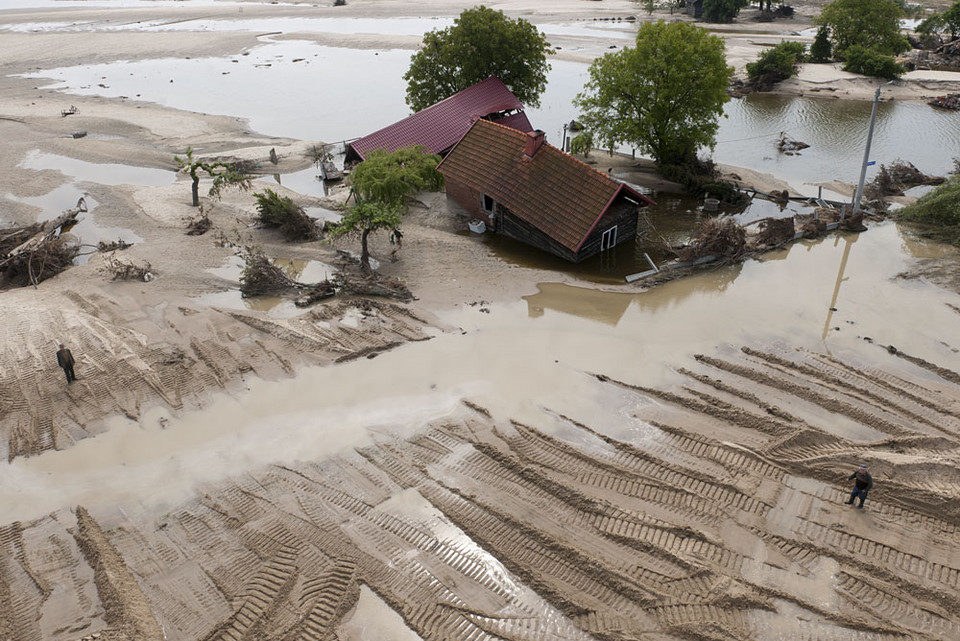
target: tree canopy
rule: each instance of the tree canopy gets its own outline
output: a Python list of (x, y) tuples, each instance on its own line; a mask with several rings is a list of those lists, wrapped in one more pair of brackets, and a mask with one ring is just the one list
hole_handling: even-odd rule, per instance
[(748, 5), (748, 0), (703, 0), (703, 12), (702, 16), (705, 21), (720, 23), (728, 23), (733, 21), (737, 16), (742, 8)]
[(369, 233), (398, 227), (407, 208), (407, 199), (422, 190), (438, 191), (443, 185), (443, 176), (435, 170), (441, 159), (438, 155), (425, 154), (423, 146), (413, 146), (390, 152), (384, 149), (376, 150), (367, 155), (366, 159), (352, 170), (349, 181), (356, 197), (357, 204), (345, 214), (338, 226), (334, 228), (330, 235), (331, 240), (349, 234), (359, 234), (361, 241), (361, 265), (365, 271), (370, 271), (368, 240)]
[(723, 40), (690, 23), (657, 21), (642, 24), (636, 37), (636, 46), (605, 55), (594, 62), (589, 69), (590, 79), (574, 102), (583, 112), (582, 121), (604, 148), (627, 143), (650, 155), (660, 166), (685, 164), (695, 158), (699, 146), (713, 147), (724, 103), (728, 101), (727, 88), (733, 68), (726, 65)]
[(818, 24), (828, 27), (834, 45), (833, 53), (836, 58), (844, 59), (844, 53), (850, 46), (857, 45), (888, 55), (895, 55), (909, 49), (909, 43), (900, 31), (900, 20), (902, 16), (902, 10), (895, 0), (834, 0), (825, 6), (817, 20)]
[(509, 19), (500, 11), (481, 6), (462, 12), (450, 28), (428, 32), (424, 35), (422, 48), (412, 56), (410, 67), (403, 77), (408, 82), (406, 102), (415, 111), (421, 110), (493, 75), (497, 76), (525, 106), (539, 107), (539, 96), (545, 91), (549, 66), (545, 56), (552, 51), (544, 35), (525, 19)]

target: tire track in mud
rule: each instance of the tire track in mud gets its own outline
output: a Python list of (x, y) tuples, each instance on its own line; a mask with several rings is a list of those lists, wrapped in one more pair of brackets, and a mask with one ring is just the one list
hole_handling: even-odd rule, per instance
[(602, 374), (590, 374), (600, 381), (608, 383), (646, 395), (654, 397), (703, 415), (710, 416), (735, 425), (772, 436), (780, 436), (792, 432), (791, 426), (785, 423), (771, 419), (767, 416), (757, 415), (727, 403), (716, 397), (704, 395), (702, 401), (686, 397), (670, 392), (631, 384), (614, 379)]
[[(960, 633), (960, 516), (923, 502), (938, 483), (953, 491), (951, 465), (960, 457), (953, 439), (914, 432), (872, 443), (857, 443), (817, 430), (768, 402), (758, 389), (739, 393), (731, 376), (718, 386), (698, 374), (686, 374), (692, 386), (654, 411), (657, 418), (622, 441), (547, 408), (539, 419), (495, 421), (482, 407), (466, 402), (470, 416), (439, 419), (407, 439), (378, 433), (373, 444), (330, 460), (270, 466), (200, 488), (193, 500), (156, 519), (113, 516), (119, 526), (99, 530), (104, 558), (114, 553), (145, 596), (144, 600), (172, 640), (328, 641), (349, 618), (363, 584), (424, 641), (541, 641), (546, 639), (763, 641), (770, 638), (831, 640), (950, 639)], [(31, 523), (17, 532), (0, 527), (0, 595), (24, 593), (14, 607), (21, 621), (43, 616), (41, 586), (63, 584), (80, 593), (85, 574), (68, 577), (70, 547), (59, 548), (53, 562), (11, 566), (18, 536), (35, 549), (52, 530)], [(863, 457), (885, 467), (863, 522), (840, 506), (850, 460)], [(831, 385), (838, 402), (857, 408), (865, 402), (855, 391), (858, 376), (804, 354), (822, 376), (846, 379), (851, 386)], [(777, 398), (805, 397), (812, 373), (775, 364), (774, 374), (731, 360), (725, 362), (797, 385)], [(910, 397), (899, 405), (929, 419), (936, 411)], [(922, 401), (928, 394), (908, 380), (891, 382)], [(960, 393), (946, 388), (934, 404), (949, 408)], [(726, 439), (748, 432), (753, 450)], [(913, 461), (936, 454), (936, 465), (917, 469)], [(100, 589), (105, 577), (90, 569), (91, 579)], [(113, 621), (121, 609), (115, 603), (105, 609)], [(897, 392), (875, 384), (878, 397)], [(79, 621), (95, 631), (101, 622)]]
[[(914, 433), (909, 430), (868, 412), (852, 404), (819, 392), (811, 388), (756, 369), (700, 354), (694, 356), (699, 362), (797, 397), (827, 410), (847, 417), (882, 432), (895, 436), (904, 436)], [(820, 429), (813, 426), (806, 425), (807, 429)]]
[(802, 363), (795, 363), (774, 355), (747, 347), (743, 347), (741, 352), (787, 371), (816, 381), (827, 387), (844, 393), (850, 397), (864, 399), (880, 411), (897, 413), (911, 421), (921, 423), (936, 430), (952, 435), (956, 435), (956, 429), (947, 429), (943, 427), (944, 420), (949, 420), (939, 412), (935, 420), (907, 408), (890, 397), (879, 394), (864, 386), (857, 386), (847, 380), (843, 372), (830, 373)]
[[(250, 372), (266, 377), (294, 374), (294, 365), (280, 354), (294, 349), (304, 363), (328, 363), (345, 356), (358, 357), (384, 351), (411, 340), (427, 340), (422, 319), (402, 306), (360, 299), (332, 303), (328, 311), (280, 321), (237, 312), (216, 314), (199, 328), (186, 307), (155, 319), (148, 311), (120, 316), (122, 306), (104, 295), (67, 296), (70, 307), (51, 311), (32, 300), (0, 308), (0, 337), (5, 338), (0, 357), (0, 452), (9, 460), (64, 448), (105, 428), (104, 419), (119, 414), (136, 421), (147, 406), (161, 404), (176, 410), (199, 408), (208, 398), (207, 391), (228, 388)], [(78, 380), (68, 386), (55, 360), (56, 344), (65, 341), (75, 356)], [(358, 328), (336, 321), (349, 315), (359, 309)], [(322, 326), (323, 316), (334, 319), (329, 329)]]

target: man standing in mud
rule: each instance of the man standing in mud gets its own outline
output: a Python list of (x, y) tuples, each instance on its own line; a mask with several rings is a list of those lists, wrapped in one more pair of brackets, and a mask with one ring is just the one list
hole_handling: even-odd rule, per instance
[(57, 359), (58, 365), (64, 370), (68, 384), (73, 382), (76, 378), (74, 370), (75, 361), (70, 350), (66, 348), (64, 344), (61, 343), (57, 352)]
[(854, 500), (859, 497), (858, 509), (862, 509), (869, 491), (872, 487), (873, 483), (871, 474), (868, 471), (866, 465), (861, 465), (858, 470), (851, 475), (847, 480), (855, 480), (855, 484), (849, 499), (845, 503), (849, 505), (853, 504)]

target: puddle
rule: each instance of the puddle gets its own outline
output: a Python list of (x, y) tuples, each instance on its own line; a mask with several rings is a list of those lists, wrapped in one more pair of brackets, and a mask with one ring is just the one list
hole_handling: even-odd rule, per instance
[(166, 186), (176, 181), (176, 173), (171, 171), (120, 164), (101, 164), (88, 162), (64, 156), (32, 150), (18, 166), (28, 169), (37, 170), (56, 170), (78, 182), (90, 182), (113, 186), (126, 184), (144, 186)]
[[(29, 74), (35, 78), (53, 78), (59, 82), (47, 86), (75, 94), (133, 98), (179, 109), (246, 118), (254, 130), (266, 134), (297, 139), (336, 142), (353, 139), (386, 126), (410, 114), (404, 100), (406, 86), (402, 77), (408, 66), (411, 52), (391, 50), (383, 51), (333, 48), (300, 41), (285, 41), (258, 46), (247, 55), (223, 58), (162, 59), (60, 68)], [(371, 75), (378, 77), (376, 83), (362, 82)], [(365, 69), (367, 74), (357, 74), (356, 69)], [(274, 99), (278, 94), (286, 97), (281, 101)]]
[[(404, 438), (427, 422), (461, 412), (460, 399), (468, 398), (489, 409), (496, 420), (511, 418), (551, 430), (559, 413), (591, 424), (599, 406), (611, 407), (610, 388), (587, 375), (592, 371), (639, 385), (661, 387), (682, 381), (675, 368), (692, 365), (693, 353), (715, 353), (718, 348), (789, 340), (790, 345), (856, 358), (859, 352), (880, 360), (887, 357), (878, 345), (893, 344), (910, 355), (942, 363), (947, 349), (941, 343), (956, 324), (956, 313), (944, 303), (959, 304), (958, 297), (922, 282), (895, 279), (911, 259), (901, 253), (903, 239), (895, 223), (882, 223), (861, 235), (846, 235), (797, 244), (759, 261), (718, 269), (640, 293), (599, 294), (564, 285), (542, 284), (540, 293), (512, 303), (491, 306), (487, 315), (468, 305), (441, 315), (441, 322), (464, 329), (398, 348), (373, 359), (301, 370), (295, 379), (274, 382), (249, 379), (248, 391), (237, 397), (217, 396), (205, 410), (173, 416), (161, 409), (150, 410), (137, 424), (118, 417), (110, 431), (66, 450), (18, 460), (0, 468), (0, 499), (10, 520), (31, 518), (67, 505), (140, 501), (145, 503), (188, 494), (196, 484), (278, 461), (317, 460), (347, 448), (361, 447), (382, 432)], [(623, 398), (639, 403), (640, 397), (623, 390)]]
[[(240, 279), (244, 264), (243, 260), (238, 256), (232, 256), (224, 266), (207, 270), (208, 272), (226, 280), (236, 283), (236, 288), (197, 297), (198, 301), (205, 305), (230, 309), (250, 310), (263, 312), (274, 318), (291, 318), (309, 311), (295, 306), (293, 294), (286, 296), (270, 296), (242, 297), (239, 289)], [(319, 261), (294, 258), (275, 258), (274, 262), (288, 277), (301, 283), (310, 284), (326, 280), (336, 272), (333, 268)]]
[[(389, 19), (363, 18), (295, 18), (213, 19), (175, 19), (139, 22), (134, 24), (110, 26), (109, 30), (180, 31), (197, 31), (230, 32), (245, 31), (257, 33), (321, 33), (355, 35), (421, 36), (428, 31), (447, 28), (453, 24), (453, 18), (403, 18), (393, 17)], [(98, 29), (104, 28), (98, 24)]]

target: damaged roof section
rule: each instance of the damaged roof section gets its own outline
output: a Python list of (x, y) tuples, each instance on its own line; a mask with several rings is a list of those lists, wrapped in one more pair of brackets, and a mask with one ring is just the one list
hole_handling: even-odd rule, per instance
[(428, 152), (442, 155), (458, 142), (476, 121), (482, 118), (496, 120), (521, 131), (530, 131), (532, 128), (520, 102), (496, 76), (490, 77), (398, 122), (358, 139), (347, 146), (345, 162), (351, 163), (363, 161), (368, 152), (378, 149), (386, 149), (391, 152), (401, 148), (416, 145), (423, 145)]

